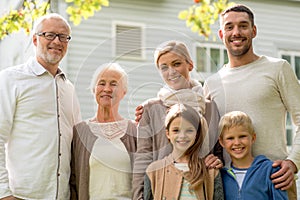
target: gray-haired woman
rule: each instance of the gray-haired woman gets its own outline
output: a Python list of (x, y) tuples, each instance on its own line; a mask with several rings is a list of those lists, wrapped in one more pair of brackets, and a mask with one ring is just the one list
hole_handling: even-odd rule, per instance
[(99, 67), (94, 74), (91, 84), (91, 89), (97, 104), (97, 111), (95, 116), (76, 125), (73, 130), (72, 153), (71, 168), (72, 170), (70, 182), (71, 188), (71, 199), (87, 200), (88, 199), (126, 199), (130, 200), (132, 196), (131, 188), (132, 172), (133, 155), (136, 150), (136, 123), (128, 119), (124, 119), (119, 112), (119, 108), (120, 102), (126, 94), (127, 90), (127, 73), (116, 63), (108, 63)]

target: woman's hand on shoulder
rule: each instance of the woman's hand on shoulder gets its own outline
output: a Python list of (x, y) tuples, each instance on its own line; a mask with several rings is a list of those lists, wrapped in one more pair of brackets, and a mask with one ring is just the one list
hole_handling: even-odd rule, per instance
[(138, 123), (140, 120), (142, 116), (144, 110), (143, 109), (143, 105), (138, 105), (135, 110), (135, 121)]

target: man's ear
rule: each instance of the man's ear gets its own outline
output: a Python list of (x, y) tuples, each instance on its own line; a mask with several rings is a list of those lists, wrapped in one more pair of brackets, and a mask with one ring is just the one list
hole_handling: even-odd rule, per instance
[(34, 34), (32, 37), (32, 39), (34, 46), (37, 46), (37, 36)]
[(252, 34), (253, 34), (252, 38), (255, 38), (257, 34), (257, 29), (256, 25), (253, 26), (253, 30)]
[(222, 29), (219, 29), (218, 34), (220, 39), (223, 40), (223, 34)]

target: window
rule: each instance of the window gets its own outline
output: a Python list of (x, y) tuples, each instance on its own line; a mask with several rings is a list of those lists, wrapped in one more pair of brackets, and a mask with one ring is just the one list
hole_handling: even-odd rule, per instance
[(298, 79), (299, 81), (300, 79), (300, 52), (290, 51), (280, 51), (280, 57), (286, 60), (290, 63), (292, 68), (293, 68)]
[(203, 44), (205, 45), (197, 46), (196, 49), (197, 72), (211, 74), (217, 72), (219, 68), (225, 65), (223, 64), (228, 62), (227, 52), (223, 45), (222, 45)]
[[(290, 51), (280, 51), (279, 53), (280, 57), (288, 61), (295, 72), (295, 73), (297, 77), (299, 81), (300, 79), (300, 52)], [(294, 128), (292, 124), (290, 114), (287, 114), (286, 131), (287, 141), (287, 145), (289, 149), (291, 149), (292, 143), (294, 136), (295, 133)]]
[(291, 120), (290, 114), (288, 112), (287, 117), (286, 128), (287, 146), (290, 147), (292, 146), (293, 136), (294, 135), (293, 132), (293, 126)]
[(141, 24), (136, 23), (120, 22), (114, 22), (113, 25), (113, 42), (113, 56), (125, 58), (123, 59), (145, 59), (145, 54), (143, 49), (144, 43), (144, 26)]

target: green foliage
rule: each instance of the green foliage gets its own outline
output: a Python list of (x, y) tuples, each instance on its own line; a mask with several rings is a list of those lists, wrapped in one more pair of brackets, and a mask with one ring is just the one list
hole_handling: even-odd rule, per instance
[(232, 5), (234, 3), (229, 3), (228, 0), (194, 0), (194, 4), (187, 9), (182, 11), (178, 14), (178, 18), (186, 21), (186, 27), (190, 27), (191, 31), (196, 32), (201, 36), (203, 36), (207, 39), (211, 34), (211, 25), (215, 23), (215, 22), (218, 18), (219, 14), (227, 8), (227, 7)]
[[(191, 28), (192, 31), (197, 33), (207, 38), (211, 35), (211, 25), (215, 23), (218, 18), (218, 16), (224, 9), (232, 4), (227, 1), (229, 0), (194, 0), (194, 4), (187, 9), (180, 12), (178, 18), (186, 21), (186, 25)], [(18, 32), (23, 29), (26, 34), (30, 34), (30, 31), (32, 28), (34, 20), (43, 15), (50, 12), (50, 6), (51, 0), (43, 1), (41, 3), (35, 0), (23, 0), (23, 4), (21, 8), (17, 10), (11, 9), (8, 13), (3, 15), (0, 19), (0, 23), (2, 26), (0, 30), (0, 40), (13, 33)], [(69, 16), (69, 20), (75, 25), (79, 25), (83, 19), (87, 19), (93, 16), (95, 12), (100, 11), (103, 6), (109, 6), (109, 0), (65, 0), (68, 6), (66, 11)]]
[(14, 32), (17, 32), (24, 28), (26, 34), (30, 34), (30, 30), (31, 30), (33, 25), (33, 21), (40, 16), (46, 14), (50, 7), (50, 3), (48, 2), (39, 3), (34, 1), (24, 1), (21, 9), (17, 10), (11, 10), (6, 14), (0, 18), (0, 24), (2, 24), (2, 26), (0, 30), (0, 40), (1, 40), (6, 36)]
[(68, 6), (67, 11), (66, 11), (70, 16), (70, 22), (71, 20), (74, 24), (75, 25), (79, 25), (81, 22), (82, 18), (87, 19), (93, 16), (95, 11), (100, 11), (103, 5), (104, 6), (109, 6), (109, 1), (107, 0), (66, 0), (67, 3), (72, 3), (72, 5)]
[[(40, 3), (39, 1), (33, 0), (24, 0), (21, 8), (16, 10), (12, 9), (7, 13), (0, 17), (0, 22), (1, 26), (0, 33), (0, 40), (4, 39), (7, 36), (15, 32), (20, 32), (18, 31), (23, 30), (29, 35), (33, 25), (33, 22), (38, 18), (50, 12), (50, 6), (51, 0), (44, 1)], [(68, 4), (67, 12), (69, 15), (69, 19), (76, 25), (80, 24), (82, 19), (87, 19), (93, 16), (95, 12), (101, 10), (102, 6), (109, 6), (109, 0), (65, 0)]]

